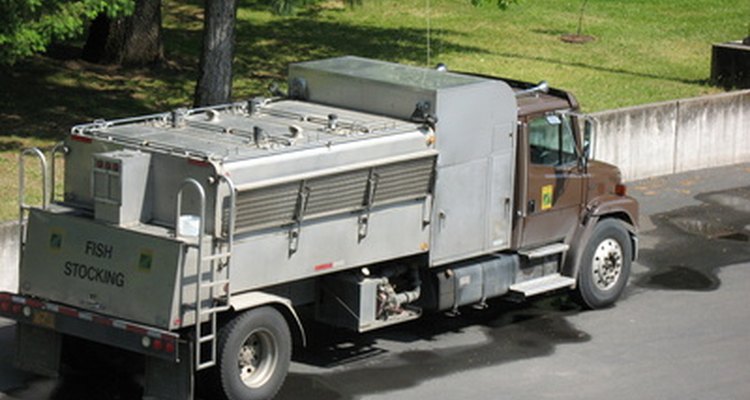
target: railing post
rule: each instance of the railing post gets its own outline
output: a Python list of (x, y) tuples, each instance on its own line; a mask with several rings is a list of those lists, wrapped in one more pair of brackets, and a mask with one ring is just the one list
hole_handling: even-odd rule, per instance
[(59, 142), (51, 150), (50, 176), (50, 201), (55, 202), (56, 179), (56, 155), (59, 153), (65, 155), (67, 155), (70, 150), (65, 144), (64, 142)]
[(23, 254), (26, 236), (26, 231), (24, 222), (26, 209), (27, 210), (31, 207), (25, 203), (25, 158), (28, 154), (39, 158), (42, 178), (42, 209), (47, 209), (49, 202), (47, 194), (48, 185), (47, 164), (46, 158), (41, 150), (37, 148), (28, 148), (21, 151), (19, 158), (19, 177), (18, 196), (19, 218), (19, 266), (23, 259)]
[(41, 172), (42, 176), (42, 208), (45, 209), (49, 206), (48, 189), (49, 184), (47, 172), (48, 168), (46, 158), (41, 150), (35, 147), (22, 150), (22, 151), (19, 157), (19, 201), (20, 221), (23, 223), (24, 211), (30, 207), (25, 202), (25, 156), (30, 155), (37, 157), (40, 161)]

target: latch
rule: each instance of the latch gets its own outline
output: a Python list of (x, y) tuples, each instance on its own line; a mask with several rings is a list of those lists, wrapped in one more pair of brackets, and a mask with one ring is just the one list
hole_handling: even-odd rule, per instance
[(415, 108), (411, 116), (411, 121), (416, 122), (423, 123), (428, 126), (434, 130), (438, 119), (434, 114), (430, 113), (432, 106), (429, 101), (421, 101), (415, 104)]
[(358, 240), (361, 241), (367, 236), (370, 215), (377, 187), (379, 176), (373, 169), (370, 169), (367, 184), (367, 186), (364, 203), (365, 207), (363, 212), (358, 219)]
[(293, 219), (294, 222), (289, 231), (288, 237), (289, 236), (288, 254), (290, 257), (297, 252), (301, 228), (301, 225), (307, 206), (310, 193), (310, 189), (304, 180), (300, 184)]

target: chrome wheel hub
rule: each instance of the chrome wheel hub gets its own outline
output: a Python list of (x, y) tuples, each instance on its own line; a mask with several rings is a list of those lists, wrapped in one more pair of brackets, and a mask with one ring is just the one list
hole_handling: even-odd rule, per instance
[(257, 388), (263, 386), (272, 376), (278, 361), (278, 348), (274, 336), (269, 332), (262, 329), (258, 329), (249, 334), (240, 348), (238, 354), (238, 372), (243, 383), (250, 388)]
[(617, 283), (622, 272), (623, 262), (623, 251), (621, 245), (615, 240), (611, 238), (607, 238), (598, 245), (593, 255), (592, 266), (593, 282), (598, 289), (605, 291), (613, 288)]

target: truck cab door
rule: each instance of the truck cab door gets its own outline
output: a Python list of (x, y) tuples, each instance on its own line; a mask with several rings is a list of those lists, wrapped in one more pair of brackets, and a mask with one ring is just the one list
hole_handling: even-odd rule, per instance
[(584, 203), (586, 183), (585, 164), (581, 163), (575, 137), (574, 121), (568, 114), (547, 114), (531, 116), (522, 123), (522, 133), (519, 137), (518, 171), (520, 170), (517, 203), (517, 221), (516, 228), (521, 230), (515, 234), (519, 248), (528, 248), (562, 240), (575, 229)]

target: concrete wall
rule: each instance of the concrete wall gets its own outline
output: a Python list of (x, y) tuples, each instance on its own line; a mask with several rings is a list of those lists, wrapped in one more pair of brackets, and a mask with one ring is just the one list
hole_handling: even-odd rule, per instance
[(733, 92), (607, 111), (592, 114), (599, 122), (594, 149), (595, 158), (617, 165), (622, 169), (625, 180), (635, 180), (656, 176), (750, 161), (750, 90)]
[(18, 222), (9, 222), (0, 224), (0, 291), (12, 291), (14, 292), (18, 290), (18, 267), (19, 245), (20, 235)]

